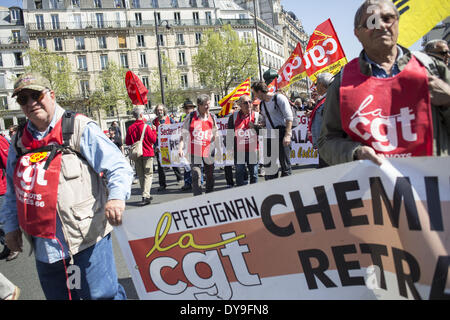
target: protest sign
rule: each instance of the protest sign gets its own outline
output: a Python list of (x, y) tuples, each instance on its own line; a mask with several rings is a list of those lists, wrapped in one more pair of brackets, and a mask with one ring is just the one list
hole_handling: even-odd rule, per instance
[(447, 281), (450, 263), (450, 215), (450, 161), (450, 157), (419, 157), (404, 159), (391, 159), (378, 166), (369, 161), (356, 161), (256, 184), (126, 211), (123, 217), (123, 224), (116, 229), (116, 234), (140, 299), (389, 299), (432, 299), (449, 298)]

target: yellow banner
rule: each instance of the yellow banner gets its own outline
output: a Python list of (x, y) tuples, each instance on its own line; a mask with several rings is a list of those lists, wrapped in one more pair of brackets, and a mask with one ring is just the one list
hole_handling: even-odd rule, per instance
[(440, 22), (448, 17), (450, 10), (450, 0), (392, 0), (397, 7), (400, 13), (399, 28), (399, 36), (398, 43), (403, 46), (408, 48), (416, 42)]
[(340, 71), (343, 66), (347, 64), (347, 61), (348, 63), (346, 56), (338, 61), (322, 69), (315, 73), (310, 76), (310, 80), (314, 82), (312, 83), (315, 83), (317, 79), (317, 75), (324, 72), (327, 72), (332, 74), (335, 75)]

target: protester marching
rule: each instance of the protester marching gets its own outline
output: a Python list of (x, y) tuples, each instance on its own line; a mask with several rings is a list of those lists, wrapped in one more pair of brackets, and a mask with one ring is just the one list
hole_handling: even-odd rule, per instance
[[(180, 113), (170, 113), (164, 101), (156, 102), (151, 119), (148, 106), (152, 95), (137, 75), (128, 70), (124, 78), (134, 120), (126, 124), (115, 120), (105, 133), (91, 118), (59, 106), (53, 84), (40, 73), (27, 73), (16, 79), (13, 94), (27, 121), (10, 129), (8, 137), (0, 136), (2, 174), (0, 182), (0, 242), (4, 248), (0, 258), (10, 263), (22, 259), (25, 238), (34, 254), (37, 276), (46, 300), (127, 299), (128, 293), (119, 280), (111, 236), (116, 237), (139, 299), (289, 300), (310, 299), (449, 299), (448, 271), (450, 264), (450, 184), (450, 93), (449, 48), (446, 40), (428, 41), (422, 51), (409, 50), (413, 37), (400, 37), (402, 16), (408, 21), (408, 11), (391, 0), (364, 0), (354, 14), (354, 40), (362, 45), (358, 58), (348, 61), (331, 18), (322, 19), (306, 43), (298, 42), (285, 62), (273, 75), (252, 74), (233, 81), (234, 85), (221, 97), (197, 92), (179, 101)], [(0, 299), (19, 300), (22, 287), (0, 272)], [(79, 271), (82, 279), (74, 285), (70, 283), (72, 267)], [(307, 78), (305, 92), (298, 92), (292, 84)], [(152, 188), (155, 166), (160, 186)], [(217, 114), (211, 110), (216, 101), (220, 108)], [(171, 193), (173, 201), (159, 201)], [(138, 182), (132, 193), (134, 176)], [(141, 201), (131, 203), (132, 195)], [(224, 187), (218, 187), (219, 175)]]

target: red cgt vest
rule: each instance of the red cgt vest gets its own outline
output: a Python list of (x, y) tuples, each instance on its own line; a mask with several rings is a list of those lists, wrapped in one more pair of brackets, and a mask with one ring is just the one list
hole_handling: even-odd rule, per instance
[(354, 59), (344, 68), (340, 91), (340, 105), (342, 128), (352, 139), (373, 148), (377, 153), (396, 157), (425, 156), (432, 155), (433, 132), (430, 99), (428, 84), (428, 75), (425, 67), (420, 64), (413, 55), (411, 59), (402, 72), (392, 78), (379, 78), (363, 75), (360, 71), (358, 59)]
[(255, 115), (252, 111), (249, 116), (245, 117), (241, 117), (241, 112), (238, 112), (234, 126), (235, 130), (236, 142), (236, 151), (241, 152), (254, 152), (258, 150), (258, 138), (255, 130), (249, 128), (249, 122), (255, 122)]
[(190, 124), (190, 139), (191, 137), (190, 151), (191, 155), (207, 158), (211, 157), (210, 156), (210, 146), (212, 139), (212, 129), (214, 125), (214, 120), (210, 114), (207, 121), (203, 121), (198, 117), (198, 113), (196, 112), (192, 115), (192, 120)]
[[(55, 238), (56, 228), (56, 215), (59, 178), (61, 169), (61, 159), (62, 155), (59, 151), (50, 163), (46, 171), (44, 166), (51, 153), (49, 152), (26, 153), (19, 158), (15, 167), (13, 180), (15, 189), (19, 223), (22, 229), (30, 235), (43, 238)], [(27, 150), (32, 150), (53, 144), (57, 144), (61, 145), (63, 141), (61, 124), (63, 119), (60, 119), (54, 128), (44, 139), (40, 140), (34, 139), (26, 127), (20, 140)]]

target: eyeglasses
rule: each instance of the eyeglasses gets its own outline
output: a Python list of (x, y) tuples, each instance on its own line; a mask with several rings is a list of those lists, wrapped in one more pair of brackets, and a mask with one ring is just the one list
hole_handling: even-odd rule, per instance
[[(385, 16), (380, 16), (380, 20), (386, 24), (389, 29), (398, 19), (399, 18), (395, 15), (383, 15)], [(378, 17), (376, 15), (375, 18), (369, 20), (368, 18), (364, 23), (359, 26), (359, 28), (370, 29), (377, 29), (377, 22)]]
[(448, 50), (444, 51), (435, 52), (435, 53), (443, 56), (449, 55), (450, 51)]
[(46, 93), (46, 90), (42, 91), (33, 91), (29, 94), (21, 94), (19, 93), (16, 99), (17, 103), (20, 105), (26, 105), (30, 96), (34, 101), (38, 102), (42, 102), (41, 101), (44, 97)]
[(240, 103), (245, 104), (250, 104), (253, 102), (249, 101), (243, 101)]

